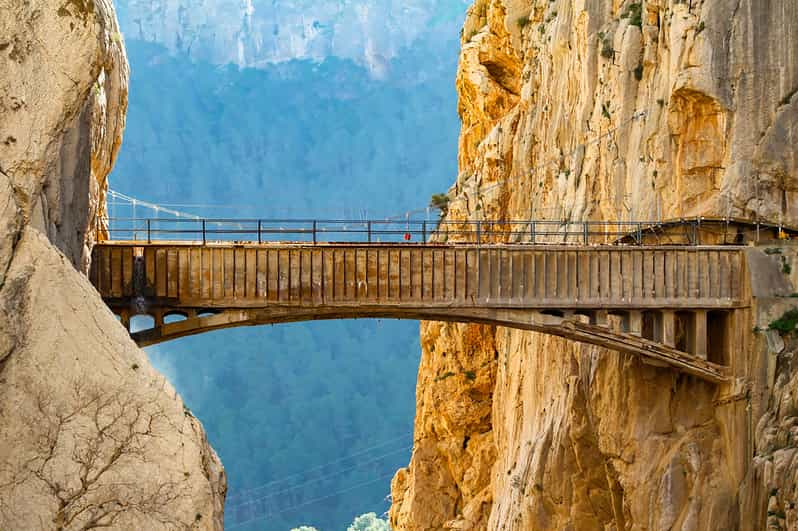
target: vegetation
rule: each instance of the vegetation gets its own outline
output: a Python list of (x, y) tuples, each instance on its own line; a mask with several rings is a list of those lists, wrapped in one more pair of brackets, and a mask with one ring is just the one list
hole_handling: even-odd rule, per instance
[(608, 34), (601, 39), (602, 46), (601, 51), (601, 56), (606, 59), (610, 59), (614, 58), (615, 51), (610, 37)]
[(770, 323), (768, 328), (771, 330), (776, 330), (783, 334), (794, 334), (796, 331), (796, 326), (798, 323), (798, 308), (787, 311), (778, 319)]
[[(238, 205), (231, 209), (204, 210), (209, 216), (354, 217), (367, 208), (370, 216), (392, 215), (425, 206), (433, 190), (445, 190), (457, 169), (457, 118), (453, 80), (457, 59), (456, 31), (448, 41), (434, 34), (390, 63), (390, 78), (380, 81), (349, 61), (330, 59), (320, 64), (295, 61), (257, 71), (204, 64), (170, 56), (159, 46), (132, 40), (126, 44), (133, 69), (125, 143), (112, 177), (113, 188), (151, 201)], [(220, 331), (147, 349), (156, 366), (167, 375), (205, 427), (227, 470), (230, 486), (226, 511), (228, 525), (244, 520), (240, 503), (248, 496), (268, 496), (262, 506), (274, 515), (240, 527), (242, 531), (283, 531), (305, 524), (324, 530), (344, 530), (353, 520), (352, 508), (383, 513), (392, 472), (408, 463), (412, 438), (416, 378), (420, 356), (417, 322), (361, 320), (295, 324)], [(330, 495), (387, 475), (384, 481)], [(379, 448), (352, 459), (341, 459), (381, 444)], [(291, 507), (322, 498), (297, 509)]]
[(622, 16), (622, 18), (629, 18), (629, 24), (635, 26), (642, 28), (642, 3), (631, 3), (626, 12)]
[(347, 531), (391, 531), (388, 521), (378, 518), (375, 513), (367, 513), (356, 518), (352, 524), (348, 527)]
[(522, 29), (526, 27), (530, 22), (530, 20), (529, 16), (522, 16), (517, 19), (517, 25)]
[(441, 216), (445, 216), (448, 212), (449, 205), (451, 201), (450, 197), (446, 194), (437, 193), (432, 195), (429, 205), (432, 208), (440, 210)]

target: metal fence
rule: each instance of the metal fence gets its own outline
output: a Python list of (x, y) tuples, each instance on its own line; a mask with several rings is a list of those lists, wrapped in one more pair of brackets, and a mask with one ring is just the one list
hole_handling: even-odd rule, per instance
[[(202, 243), (231, 242), (372, 243), (466, 243), (487, 244), (492, 243), (573, 244), (623, 244), (638, 245), (656, 243), (700, 244), (702, 235), (715, 226), (715, 231), (724, 237), (711, 243), (741, 243), (739, 229), (733, 229), (740, 223), (731, 220), (705, 219), (677, 220), (669, 222), (597, 221), (568, 222), (547, 220), (523, 221), (335, 220), (297, 219), (196, 219), (174, 218), (113, 218), (108, 221), (107, 236), (111, 240), (153, 242), (158, 241), (173, 241)], [(661, 237), (668, 231), (668, 242)]]

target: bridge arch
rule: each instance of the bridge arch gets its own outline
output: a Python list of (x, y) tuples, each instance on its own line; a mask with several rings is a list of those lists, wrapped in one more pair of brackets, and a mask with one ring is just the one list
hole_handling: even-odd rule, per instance
[[(610, 246), (427, 244), (288, 244), (225, 242), (207, 243), (154, 243), (114, 242), (95, 246), (91, 279), (109, 306), (128, 324), (131, 315), (142, 313), (154, 316), (153, 328), (132, 334), (141, 346), (222, 328), (312, 320), (348, 318), (387, 318), (481, 323), (542, 332), (642, 356), (650, 363), (667, 365), (714, 382), (725, 381), (728, 343), (726, 330), (733, 325), (735, 310), (745, 306), (747, 284), (742, 249), (728, 246)], [(169, 322), (168, 315), (186, 316), (182, 321)]]

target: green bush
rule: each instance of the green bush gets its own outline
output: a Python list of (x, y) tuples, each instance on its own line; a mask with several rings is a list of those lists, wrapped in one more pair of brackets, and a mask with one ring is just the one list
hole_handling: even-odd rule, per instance
[(602, 43), (601, 56), (607, 59), (613, 59), (615, 51), (612, 44), (611, 40), (608, 35), (602, 39)]
[(430, 201), (429, 206), (436, 209), (440, 210), (442, 215), (446, 215), (448, 211), (449, 204), (451, 200), (448, 195), (444, 194), (433, 194)]
[(778, 319), (770, 323), (768, 328), (771, 330), (776, 330), (783, 334), (795, 333), (796, 326), (798, 323), (798, 309), (791, 309), (786, 312)]
[(629, 18), (629, 24), (635, 26), (642, 28), (642, 3), (632, 3), (628, 8), (626, 12), (621, 18)]

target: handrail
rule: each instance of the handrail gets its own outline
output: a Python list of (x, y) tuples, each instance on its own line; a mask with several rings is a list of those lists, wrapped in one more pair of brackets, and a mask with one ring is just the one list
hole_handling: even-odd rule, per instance
[[(181, 241), (225, 241), (246, 236), (259, 243), (274, 241), (288, 241), (287, 238), (315, 243), (329, 242), (332, 237), (354, 242), (383, 243), (402, 241), (440, 242), (450, 239), (479, 244), (492, 242), (494, 237), (521, 243), (633, 244), (644, 245), (648, 236), (658, 237), (664, 229), (683, 227), (686, 243), (698, 246), (701, 242), (700, 231), (712, 226), (723, 225), (725, 243), (731, 226), (745, 225), (756, 228), (757, 239), (761, 228), (778, 229), (780, 236), (786, 232), (798, 236), (798, 229), (786, 228), (781, 225), (726, 218), (698, 218), (662, 222), (630, 221), (492, 220), (384, 220), (305, 219), (159, 218), (109, 218), (108, 226), (99, 232), (107, 234), (109, 240), (140, 241), (150, 242), (167, 239)], [(739, 231), (731, 235), (739, 236)]]

